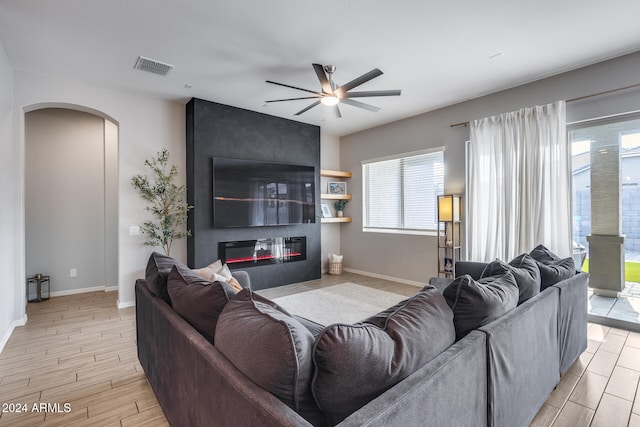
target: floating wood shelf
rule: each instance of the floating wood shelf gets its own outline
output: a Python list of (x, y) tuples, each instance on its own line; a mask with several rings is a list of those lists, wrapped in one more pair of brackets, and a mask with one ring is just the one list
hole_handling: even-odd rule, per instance
[(320, 172), (321, 176), (339, 178), (351, 178), (353, 173), (344, 171), (328, 170), (321, 170)]
[(352, 222), (352, 218), (350, 217), (332, 217), (328, 218), (322, 218), (321, 221), (323, 223), (348, 223)]
[[(325, 169), (321, 169), (320, 175), (324, 177), (335, 178), (340, 180), (343, 179), (347, 179), (352, 177), (352, 172), (333, 170)], [(320, 195), (321, 199), (330, 200), (352, 200), (352, 194), (330, 194), (326, 193)], [(352, 217), (330, 217), (328, 218), (322, 218), (321, 221), (323, 223), (352, 223)]]
[(341, 200), (350, 200), (352, 199), (352, 195), (348, 194), (343, 195), (331, 194), (321, 194), (321, 199)]

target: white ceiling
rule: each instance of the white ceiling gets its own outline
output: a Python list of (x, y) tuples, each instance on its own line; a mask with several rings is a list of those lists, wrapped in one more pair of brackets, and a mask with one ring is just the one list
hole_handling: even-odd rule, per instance
[[(0, 0), (0, 37), (15, 71), (26, 70), (147, 94), (164, 99), (185, 101), (195, 97), (319, 125), (328, 133), (341, 136), (628, 53), (640, 50), (640, 0), (537, 0), (436, 1), (432, 0), (328, 0), (311, 2), (307, 0), (183, 0)], [(377, 114), (344, 105), (341, 119), (334, 118), (322, 104), (299, 117), (293, 115), (311, 102), (295, 101), (264, 106), (264, 100), (302, 96), (306, 93), (264, 83), (267, 79), (314, 90), (321, 89), (311, 63), (337, 65), (334, 80), (340, 85), (376, 67), (386, 73), (361, 86), (357, 90), (403, 89), (400, 97), (360, 99), (383, 108)], [(165, 78), (132, 69), (139, 54), (176, 66)]]

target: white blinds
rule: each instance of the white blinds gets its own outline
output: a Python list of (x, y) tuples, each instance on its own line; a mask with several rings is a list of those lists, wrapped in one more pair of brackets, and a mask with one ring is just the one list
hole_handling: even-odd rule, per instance
[(402, 155), (394, 158), (389, 158), (366, 161), (362, 163), (364, 199), (363, 210), (363, 228), (368, 231), (385, 230), (407, 230), (428, 231), (437, 229), (437, 194), (443, 194), (444, 184), (444, 174), (443, 147), (438, 149)]

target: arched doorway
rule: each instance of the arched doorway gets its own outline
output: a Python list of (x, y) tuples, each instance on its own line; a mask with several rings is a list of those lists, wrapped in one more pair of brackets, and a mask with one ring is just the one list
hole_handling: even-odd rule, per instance
[(47, 104), (25, 109), (25, 269), (26, 277), (40, 272), (51, 276), (51, 295), (55, 296), (99, 290), (118, 290), (118, 191), (118, 124), (102, 113), (74, 105), (55, 105)]

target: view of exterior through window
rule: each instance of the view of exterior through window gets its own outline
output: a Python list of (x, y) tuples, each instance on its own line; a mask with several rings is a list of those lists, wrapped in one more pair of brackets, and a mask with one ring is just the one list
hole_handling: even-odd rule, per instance
[[(620, 168), (619, 180), (611, 181), (620, 185), (609, 185), (605, 192), (613, 194), (617, 191), (620, 209), (616, 219), (612, 217), (609, 221), (620, 221), (621, 227), (619, 234), (624, 235), (624, 253), (625, 281), (630, 282), (640, 282), (640, 119), (629, 120), (603, 124), (571, 130), (569, 134), (572, 150), (574, 259), (584, 259), (583, 270), (588, 271), (589, 265), (589, 245), (587, 237), (592, 234), (609, 234), (592, 230), (592, 206), (594, 198), (602, 197), (602, 189), (597, 197), (592, 194), (592, 179), (607, 181), (606, 175), (614, 176), (616, 166)], [(615, 156), (608, 172), (606, 163), (600, 165), (600, 171), (591, 170), (596, 156), (611, 156)], [(601, 201), (596, 202), (606, 206), (606, 202)], [(613, 228), (620, 225), (612, 224)], [(596, 145), (593, 141), (600, 141)]]
[(436, 231), (437, 227), (437, 196), (444, 193), (444, 171), (443, 150), (440, 148), (417, 153), (410, 153), (391, 158), (377, 159), (363, 162), (362, 168), (363, 176), (363, 231), (395, 232), (393, 231), (414, 232)]

